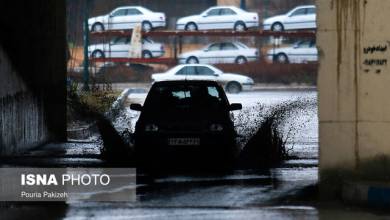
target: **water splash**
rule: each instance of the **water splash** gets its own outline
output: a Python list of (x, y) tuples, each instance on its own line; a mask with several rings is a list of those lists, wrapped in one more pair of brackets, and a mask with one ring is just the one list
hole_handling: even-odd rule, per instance
[(298, 116), (306, 114), (309, 109), (316, 106), (315, 100), (311, 99), (295, 99), (297, 100), (283, 102), (269, 107), (261, 104), (255, 106), (244, 110), (237, 115), (235, 119), (239, 136), (238, 143), (242, 148), (238, 165), (243, 168), (266, 168), (278, 166), (285, 160), (291, 157), (289, 153), (294, 145), (287, 144), (293, 142), (296, 135), (305, 126), (308, 121), (292, 120)]

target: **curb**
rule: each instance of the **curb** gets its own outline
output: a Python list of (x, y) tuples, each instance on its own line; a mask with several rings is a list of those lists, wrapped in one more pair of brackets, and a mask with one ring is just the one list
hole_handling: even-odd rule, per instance
[(349, 203), (356, 204), (364, 205), (381, 208), (390, 208), (390, 183), (362, 183), (364, 182), (359, 183), (347, 182), (343, 184), (342, 192), (342, 196), (343, 200)]
[[(254, 90), (252, 91), (272, 90), (317, 90), (317, 86), (307, 85), (303, 85), (295, 84), (291, 85), (277, 84), (256, 83), (255, 83), (252, 88)], [(149, 89), (151, 85), (150, 83), (113, 83), (113, 89), (116, 90), (121, 90), (121, 91), (125, 90), (129, 88), (133, 88), (134, 90), (141, 89)]]
[(317, 90), (317, 87), (313, 86), (253, 86), (252, 89), (252, 91), (270, 91), (274, 90), (279, 91), (298, 90), (310, 90), (314, 91)]
[(79, 140), (83, 140), (88, 138), (92, 136), (96, 131), (97, 130), (96, 125), (95, 123), (91, 123), (91, 124), (77, 128), (67, 130), (67, 137), (68, 139)]

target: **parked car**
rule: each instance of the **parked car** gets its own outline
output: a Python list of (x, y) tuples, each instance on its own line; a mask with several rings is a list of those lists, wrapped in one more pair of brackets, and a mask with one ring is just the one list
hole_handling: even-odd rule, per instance
[(306, 6), (300, 6), (293, 9), (286, 14), (272, 17), (264, 20), (263, 25), (263, 30), (282, 31), (286, 30), (309, 29), (316, 29), (316, 6), (312, 5), (308, 5)]
[(179, 56), (179, 63), (193, 63), (191, 64), (198, 63), (205, 63), (209, 64), (224, 63), (232, 63), (243, 64), (252, 61), (258, 60), (259, 56), (259, 51), (256, 49), (247, 47), (246, 45), (239, 42), (220, 42), (218, 43), (214, 43), (210, 44), (201, 50), (192, 51), (190, 52), (184, 53)]
[(146, 98), (143, 106), (139, 104), (131, 104), (130, 109), (141, 112), (135, 128), (135, 146), (137, 162), (137, 168), (143, 168), (160, 169), (168, 167), (178, 169), (189, 166), (194, 168), (205, 167), (209, 169), (217, 168), (226, 168), (231, 167), (239, 152), (235, 139), (237, 135), (234, 128), (234, 125), (229, 112), (242, 109), (242, 104), (230, 104), (221, 86), (217, 83), (213, 81), (166, 81), (164, 82), (157, 82), (153, 84)]
[[(129, 57), (129, 53), (131, 45), (131, 39), (128, 37), (115, 37), (110, 43), (106, 44), (100, 44), (90, 45), (88, 48), (89, 56), (95, 58), (101, 58), (105, 57), (110, 58), (120, 58)], [(165, 50), (163, 44), (159, 43), (155, 43), (155, 42), (148, 38), (144, 38), (142, 41), (142, 58), (154, 58), (163, 56), (165, 54)]]
[(89, 29), (94, 32), (98, 32), (106, 30), (116, 30), (133, 29), (137, 24), (141, 24), (143, 31), (150, 31), (155, 28), (160, 28), (166, 26), (166, 18), (164, 13), (158, 12), (154, 12), (150, 10), (140, 6), (128, 6), (124, 7), (120, 7), (113, 10), (113, 11), (106, 15), (90, 18), (88, 21)]
[(302, 63), (313, 62), (318, 61), (318, 50), (316, 46), (315, 40), (308, 40), (306, 41), (300, 41), (294, 44), (294, 46), (290, 47), (277, 48), (268, 50), (267, 55), (268, 60), (273, 62), (282, 63)]
[(227, 92), (232, 93), (238, 93), (244, 90), (250, 90), (255, 82), (249, 77), (242, 75), (230, 73), (224, 73), (216, 67), (210, 65), (196, 64), (183, 64), (172, 68), (166, 72), (152, 75), (152, 81), (154, 82), (176, 80), (188, 81), (193, 80), (204, 80), (215, 81), (223, 85)]
[(199, 15), (195, 15), (181, 18), (177, 21), (176, 28), (179, 30), (183, 30), (194, 31), (199, 30), (222, 29), (233, 29), (237, 31), (243, 31), (249, 28), (255, 28), (259, 26), (258, 15), (257, 13), (248, 12), (244, 10), (234, 6), (220, 6), (216, 7), (212, 7), (203, 12)]

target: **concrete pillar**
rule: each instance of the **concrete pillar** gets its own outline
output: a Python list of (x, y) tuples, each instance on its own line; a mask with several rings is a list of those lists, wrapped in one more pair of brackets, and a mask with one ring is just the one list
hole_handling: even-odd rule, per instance
[(389, 39), (390, 29), (388, 23), (389, 17), (390, 1), (376, 0), (323, 0), (317, 1), (318, 13), (318, 21), (317, 44), (320, 50), (320, 63), (318, 84), (319, 88), (320, 152), (320, 178), (322, 195), (334, 196), (338, 191), (343, 182), (353, 179), (362, 180), (382, 180), (388, 177), (390, 169), (390, 100), (388, 96), (390, 92), (390, 64), (388, 60), (390, 56), (390, 43)]

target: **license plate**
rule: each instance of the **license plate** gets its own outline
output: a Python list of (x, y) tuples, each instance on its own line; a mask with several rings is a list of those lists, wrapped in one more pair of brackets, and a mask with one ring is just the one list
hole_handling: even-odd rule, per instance
[(168, 140), (168, 144), (171, 146), (196, 146), (200, 145), (200, 139), (198, 138), (169, 138)]

